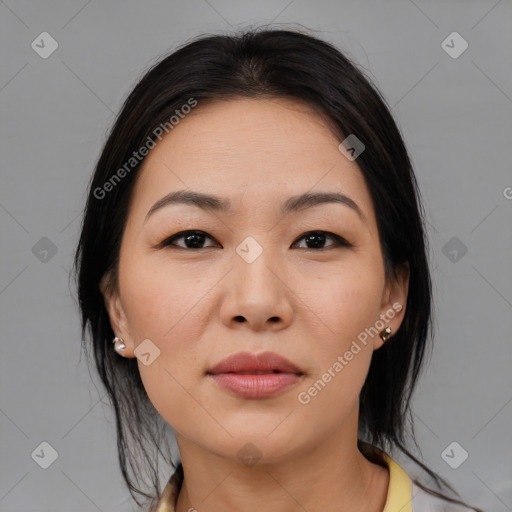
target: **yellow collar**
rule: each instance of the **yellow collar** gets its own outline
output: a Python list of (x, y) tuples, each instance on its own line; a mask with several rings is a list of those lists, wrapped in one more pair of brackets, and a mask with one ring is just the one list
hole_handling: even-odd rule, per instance
[(384, 512), (412, 512), (412, 483), (406, 472), (394, 461), (386, 454), (382, 453), (383, 457), (388, 466), (389, 474), (389, 482), (387, 498), (383, 511)]
[[(385, 453), (382, 454), (388, 467), (389, 473), (389, 483), (387, 497), (383, 512), (412, 512), (412, 483), (409, 477), (403, 469)], [(176, 471), (168, 482), (163, 491), (156, 506), (155, 512), (175, 512), (176, 502), (182, 482), (182, 476), (180, 471)]]

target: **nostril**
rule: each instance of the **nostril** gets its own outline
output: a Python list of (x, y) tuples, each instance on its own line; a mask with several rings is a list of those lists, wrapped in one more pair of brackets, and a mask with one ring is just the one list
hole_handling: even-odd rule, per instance
[(235, 316), (235, 321), (240, 322), (240, 323), (244, 322), (244, 317), (242, 316), (237, 316), (236, 318)]

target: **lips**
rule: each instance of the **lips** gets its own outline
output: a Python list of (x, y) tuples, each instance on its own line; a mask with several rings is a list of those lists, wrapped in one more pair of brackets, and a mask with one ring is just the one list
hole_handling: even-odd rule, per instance
[(250, 374), (277, 373), (279, 372), (284, 373), (303, 374), (300, 368), (287, 359), (274, 352), (266, 352), (258, 354), (253, 354), (249, 352), (240, 352), (230, 356), (219, 363), (211, 369), (208, 373), (213, 374), (227, 373)]
[(253, 354), (249, 352), (239, 352), (225, 359), (208, 371), (207, 375), (220, 387), (239, 397), (256, 399), (269, 398), (284, 391), (302, 380), (304, 373), (298, 366), (277, 353), (269, 352), (258, 354)]

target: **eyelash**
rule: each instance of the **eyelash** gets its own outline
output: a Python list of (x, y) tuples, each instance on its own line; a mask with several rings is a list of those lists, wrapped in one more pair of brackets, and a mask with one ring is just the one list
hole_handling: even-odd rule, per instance
[[(308, 231), (296, 239), (293, 243), (294, 244), (309, 235), (324, 234), (329, 238), (331, 238), (336, 242), (332, 245), (324, 248), (317, 249), (311, 248), (302, 248), (302, 249), (319, 252), (320, 251), (325, 251), (337, 247), (341, 247), (350, 248), (355, 246), (340, 236), (327, 231), (317, 230), (313, 231)], [(177, 246), (172, 243), (176, 240), (183, 238), (187, 235), (204, 235), (212, 240), (216, 240), (203, 231), (199, 230), (186, 230), (175, 234), (167, 238), (158, 244), (158, 248), (171, 247), (193, 251), (197, 251), (208, 248), (210, 247), (196, 248), (197, 249)]]

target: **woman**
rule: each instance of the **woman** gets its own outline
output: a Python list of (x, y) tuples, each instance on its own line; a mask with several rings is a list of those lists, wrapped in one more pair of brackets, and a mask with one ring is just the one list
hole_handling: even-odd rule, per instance
[[(446, 495), (445, 483), (407, 451), (409, 404), (431, 332), (431, 286), (419, 192), (401, 135), (379, 92), (345, 56), (329, 44), (299, 31), (255, 30), (231, 36), (205, 36), (188, 43), (153, 66), (130, 93), (107, 140), (92, 179), (76, 259), (82, 330), (89, 328), (95, 364), (115, 408), (120, 467), (131, 494), (148, 497), (147, 510), (249, 511), (342, 510), (374, 512), (441, 510), (463, 510), (461, 502)], [(430, 490), (410, 478), (391, 456), (396, 449), (411, 457), (427, 471), (438, 490)], [(159, 456), (176, 470), (160, 493)], [(171, 460), (169, 425), (175, 433), (181, 462)], [(143, 491), (143, 468), (152, 480), (153, 491)]]

